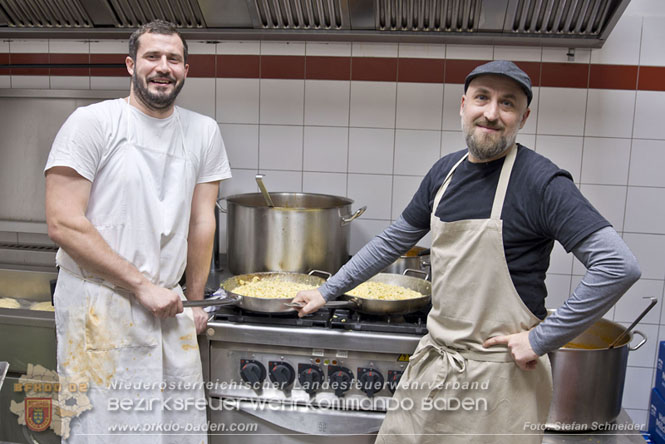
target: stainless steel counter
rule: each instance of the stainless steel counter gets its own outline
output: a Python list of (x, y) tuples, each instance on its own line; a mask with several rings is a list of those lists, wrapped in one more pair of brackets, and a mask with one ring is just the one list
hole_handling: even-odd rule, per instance
[(590, 444), (627, 444), (631, 443), (640, 444), (645, 444), (645, 441), (638, 430), (633, 430), (633, 421), (623, 409), (615, 422), (609, 426), (613, 429), (611, 430), (585, 433), (567, 432), (546, 432), (543, 442), (543, 444), (575, 444), (579, 443)]

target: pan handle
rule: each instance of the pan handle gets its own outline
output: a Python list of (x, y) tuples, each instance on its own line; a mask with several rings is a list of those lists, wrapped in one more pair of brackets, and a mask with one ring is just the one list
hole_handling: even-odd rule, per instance
[(362, 215), (366, 210), (368, 206), (364, 206), (360, 208), (352, 215), (346, 217), (342, 217), (342, 226), (349, 224), (351, 222)]
[(423, 275), (426, 277), (422, 278), (426, 280), (429, 278), (429, 273), (426, 272), (421, 270), (411, 269), (405, 269), (402, 274), (407, 277), (409, 272), (417, 274), (422, 276)]
[(188, 300), (183, 302), (183, 307), (197, 307), (220, 306), (235, 305), (239, 300), (240, 298), (230, 295), (226, 292), (221, 289), (217, 291), (222, 291), (225, 297), (220, 299), (215, 298), (211, 298), (200, 300), (196, 300), (192, 301)]
[(334, 301), (328, 301), (324, 306), (324, 307), (334, 309), (344, 309), (348, 308), (353, 309), (358, 307), (357, 303), (353, 300), (336, 300)]
[[(352, 309), (357, 307), (357, 304), (352, 300), (337, 300), (333, 301), (328, 301), (324, 306), (325, 308), (340, 309), (350, 308)], [(288, 302), (283, 305), (293, 308), (300, 308), (304, 307), (304, 303), (292, 302)]]

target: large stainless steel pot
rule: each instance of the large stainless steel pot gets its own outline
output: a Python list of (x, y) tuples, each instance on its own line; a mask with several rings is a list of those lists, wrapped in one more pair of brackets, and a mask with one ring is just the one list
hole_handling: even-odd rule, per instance
[(352, 200), (347, 198), (321, 194), (281, 192), (274, 193), (269, 193), (275, 206), (268, 207), (262, 194), (252, 193), (234, 195), (227, 198), (227, 250), (229, 270), (234, 274), (244, 274), (263, 271), (282, 271), (303, 273), (312, 269), (316, 269), (334, 273), (348, 260), (349, 228), (348, 224), (362, 214), (367, 207), (363, 207), (352, 213), (351, 208)]
[[(646, 335), (638, 331), (628, 334), (613, 348), (608, 348), (609, 344), (626, 330), (623, 326), (609, 320), (601, 319), (564, 347), (549, 354), (552, 366), (554, 390), (547, 425), (550, 430), (563, 430), (572, 425), (589, 430), (597, 429), (616, 419), (620, 412), (628, 357), (629, 352), (639, 349), (647, 340)], [(633, 333), (643, 338), (635, 347), (630, 345), (633, 338)]]

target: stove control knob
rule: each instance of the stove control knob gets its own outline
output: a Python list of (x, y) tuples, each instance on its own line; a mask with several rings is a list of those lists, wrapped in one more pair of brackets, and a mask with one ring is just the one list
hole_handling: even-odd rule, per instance
[(298, 376), (299, 382), (302, 387), (306, 392), (310, 394), (315, 393), (319, 389), (321, 384), (323, 380), (323, 372), (320, 367), (314, 365), (304, 364), (299, 364), (298, 369)]
[(278, 361), (272, 361), (268, 364), (270, 371), (269, 376), (271, 381), (275, 384), (281, 389), (283, 389), (292, 385), (294, 381), (295, 377), (295, 372), (292, 366), (286, 362)]
[(374, 394), (382, 389), (384, 384), (384, 379), (381, 373), (375, 369), (369, 368), (358, 368), (358, 378), (360, 389), (364, 392), (371, 398)]
[(261, 383), (265, 380), (266, 375), (266, 371), (264, 365), (258, 361), (252, 360), (248, 360), (242, 359), (240, 362), (240, 372), (242, 380), (252, 385), (254, 389), (260, 388)]
[(347, 368), (338, 366), (328, 366), (328, 375), (330, 387), (334, 390), (336, 396), (341, 397), (351, 388), (353, 379), (353, 375), (351, 371)]
[(391, 393), (395, 393), (397, 387), (403, 373), (403, 371), (394, 370), (390, 370), (388, 373), (388, 387)]

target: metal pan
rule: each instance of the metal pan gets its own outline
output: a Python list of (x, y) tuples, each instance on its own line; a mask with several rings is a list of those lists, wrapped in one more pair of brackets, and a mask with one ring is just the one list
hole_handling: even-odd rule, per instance
[(270, 298), (250, 297), (241, 295), (234, 292), (234, 289), (257, 277), (262, 280), (267, 279), (272, 279), (289, 282), (308, 284), (317, 287), (321, 286), (326, 280), (313, 274), (319, 273), (329, 277), (330, 273), (314, 270), (307, 274), (284, 272), (262, 272), (238, 275), (225, 280), (220, 287), (225, 292), (224, 298), (220, 299), (197, 301), (187, 301), (183, 302), (183, 306), (187, 307), (198, 306), (224, 306), (231, 305), (236, 306), (244, 310), (261, 313), (280, 313), (295, 312), (294, 308), (287, 304), (294, 298)]
[[(428, 306), (431, 300), (431, 282), (421, 278), (417, 278), (405, 275), (408, 273), (427, 274), (418, 270), (406, 269), (403, 274), (380, 273), (366, 281), (369, 282), (379, 282), (402, 287), (416, 291), (422, 294), (422, 297), (402, 300), (383, 300), (362, 298), (345, 294), (339, 297), (338, 300), (330, 301), (325, 304), (326, 308), (352, 309), (365, 314), (376, 315), (396, 315), (405, 314), (417, 311)], [(288, 304), (293, 307), (300, 306), (299, 304)]]

